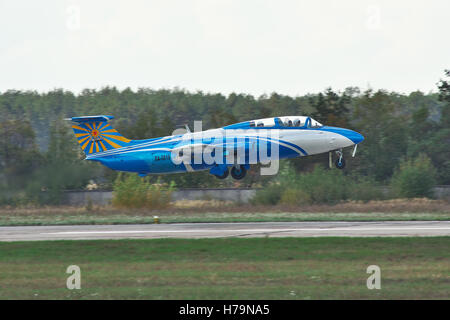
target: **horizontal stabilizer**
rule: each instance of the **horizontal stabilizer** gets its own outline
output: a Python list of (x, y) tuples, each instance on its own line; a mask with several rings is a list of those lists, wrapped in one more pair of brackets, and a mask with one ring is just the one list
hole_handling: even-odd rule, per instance
[(114, 118), (114, 116), (108, 115), (98, 115), (94, 116), (88, 116), (76, 117), (68, 118), (64, 119), (67, 120), (80, 123), (93, 122), (106, 122)]
[(75, 135), (82, 149), (86, 155), (121, 148), (129, 145), (132, 140), (125, 138), (107, 122), (115, 117), (107, 115), (99, 115), (97, 116), (92, 116), (74, 117), (66, 119), (75, 122), (72, 126)]

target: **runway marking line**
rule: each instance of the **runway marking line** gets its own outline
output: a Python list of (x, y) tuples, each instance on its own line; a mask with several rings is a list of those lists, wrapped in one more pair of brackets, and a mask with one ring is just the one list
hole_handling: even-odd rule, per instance
[(223, 232), (284, 232), (307, 231), (374, 231), (397, 230), (401, 231), (412, 230), (450, 230), (450, 227), (398, 227), (376, 228), (308, 228), (286, 229), (222, 229), (192, 230), (140, 230), (106, 231), (69, 231), (61, 232), (39, 233), (42, 235), (65, 235), (88, 234), (118, 234), (141, 233), (200, 233)]

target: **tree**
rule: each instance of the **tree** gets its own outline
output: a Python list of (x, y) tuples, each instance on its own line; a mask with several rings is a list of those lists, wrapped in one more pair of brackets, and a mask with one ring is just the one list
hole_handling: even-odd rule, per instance
[(399, 114), (398, 105), (395, 100), (395, 96), (384, 91), (378, 91), (374, 93), (368, 89), (363, 96), (355, 101), (354, 122), (357, 130), (365, 136), (365, 140), (358, 150), (358, 166), (357, 170), (361, 174), (370, 176), (374, 176), (377, 180), (381, 181), (389, 179), (400, 160), (406, 154), (407, 146), (407, 122), (405, 117)]
[(445, 76), (449, 79), (445, 80), (441, 80), (438, 84), (439, 94), (439, 99), (443, 104), (441, 109), (441, 113), (437, 131), (430, 139), (430, 155), (432, 155), (432, 159), (435, 166), (438, 170), (438, 182), (442, 184), (450, 184), (450, 110), (450, 70), (445, 70)]
[(344, 93), (341, 96), (333, 91), (332, 88), (327, 88), (324, 94), (320, 93), (315, 97), (310, 97), (310, 103), (314, 106), (316, 111), (314, 112), (313, 117), (320, 122), (328, 125), (332, 125), (342, 127), (346, 127), (348, 122), (349, 103), (351, 102), (351, 97)]
[(417, 158), (408, 160), (403, 160), (393, 175), (391, 184), (396, 195), (400, 197), (412, 198), (417, 197), (433, 197), (433, 192), (432, 188), (436, 182), (435, 178), (436, 172), (432, 164), (430, 158), (423, 154), (420, 154)]
[(29, 122), (25, 120), (8, 120), (0, 122), (0, 151), (0, 176), (1, 178), (0, 187), (9, 191), (23, 189), (32, 172), (40, 165), (42, 161), (35, 143), (35, 134)]
[(95, 176), (95, 171), (99, 167), (96, 165), (83, 163), (79, 156), (79, 147), (72, 133), (69, 131), (68, 126), (60, 121), (54, 121), (50, 130), (50, 142), (48, 150), (45, 155), (43, 164), (34, 172), (33, 178), (29, 183), (27, 189), (29, 197), (40, 203), (58, 204), (61, 202), (64, 190), (83, 188), (92, 177)]
[[(160, 90), (141, 88), (136, 91), (129, 88), (122, 90), (110, 86), (97, 90), (85, 89), (78, 95), (62, 89), (57, 89), (44, 93), (29, 91), (10, 90), (0, 94), (0, 132), (2, 136), (0, 143), (0, 186), (21, 191), (29, 184), (34, 184), (35, 195), (42, 195), (35, 190), (54, 188), (82, 188), (88, 178), (104, 182), (104, 185), (112, 184), (116, 177), (116, 172), (92, 162), (82, 162), (83, 155), (67, 125), (60, 122), (61, 118), (84, 115), (108, 114), (115, 115), (114, 126), (129, 139), (143, 139), (171, 134), (175, 128), (189, 124), (191, 128), (193, 120), (203, 120), (203, 129), (216, 128), (238, 122), (274, 116), (291, 115), (304, 115), (311, 116), (324, 124), (353, 129), (365, 135), (365, 141), (359, 146), (356, 158), (347, 157), (349, 169), (344, 174), (354, 173), (365, 176), (374, 176), (380, 182), (387, 182), (403, 157), (413, 158), (422, 153), (427, 154), (436, 168), (438, 183), (450, 183), (450, 71), (446, 70), (443, 80), (438, 83), (439, 93), (423, 93), (419, 91), (407, 95), (377, 91), (360, 92), (359, 88), (347, 88), (341, 93), (328, 88), (321, 93), (295, 97), (274, 93), (257, 97), (247, 94), (232, 93), (227, 96), (215, 93), (189, 92), (177, 88)], [(164, 181), (174, 180), (179, 187), (231, 185), (231, 181), (212, 180), (207, 171), (193, 174), (161, 176)], [(319, 162), (328, 167), (328, 154), (323, 154), (304, 158), (288, 160), (299, 171), (308, 171)], [(252, 170), (253, 180), (257, 185), (267, 178), (253, 174), (258, 170)], [(62, 173), (63, 177), (60, 182), (50, 176), (57, 170)], [(71, 168), (67, 173), (64, 168)]]
[(439, 94), (439, 100), (443, 102), (444, 102), (441, 113), (441, 127), (445, 127), (449, 128), (450, 127), (450, 70), (445, 70), (445, 76), (449, 79), (447, 80), (442, 80), (442, 78), (438, 84)]

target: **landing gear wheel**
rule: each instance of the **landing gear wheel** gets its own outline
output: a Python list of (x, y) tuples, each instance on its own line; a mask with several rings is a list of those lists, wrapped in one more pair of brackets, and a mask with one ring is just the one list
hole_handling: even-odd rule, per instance
[(246, 174), (246, 170), (247, 171), (243, 165), (239, 165), (238, 167), (233, 166), (231, 169), (231, 175), (234, 179), (239, 180), (244, 178)]
[(346, 164), (346, 163), (344, 158), (338, 158), (337, 160), (336, 158), (335, 165), (337, 169), (344, 169)]
[(227, 178), (229, 174), (229, 170), (228, 169), (221, 175), (215, 175), (215, 177), (217, 177), (219, 179), (225, 179)]
[(340, 150), (336, 150), (336, 154), (338, 155), (338, 159), (335, 161), (335, 165), (337, 169), (341, 169), (345, 168), (345, 159), (343, 157), (343, 153), (342, 149), (338, 149)]

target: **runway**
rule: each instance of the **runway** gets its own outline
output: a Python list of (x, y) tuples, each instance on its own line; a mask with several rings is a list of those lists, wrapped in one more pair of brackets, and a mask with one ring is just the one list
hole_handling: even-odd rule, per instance
[(272, 222), (228, 223), (198, 223), (127, 225), (87, 225), (65, 226), (32, 226), (0, 227), (0, 241), (22, 241), (55, 240), (110, 239), (140, 239), (163, 238), (209, 238), (232, 237), (319, 237), (328, 236), (351, 237), (390, 237), (413, 236), (450, 236), (450, 221), (381, 221), (377, 222)]

